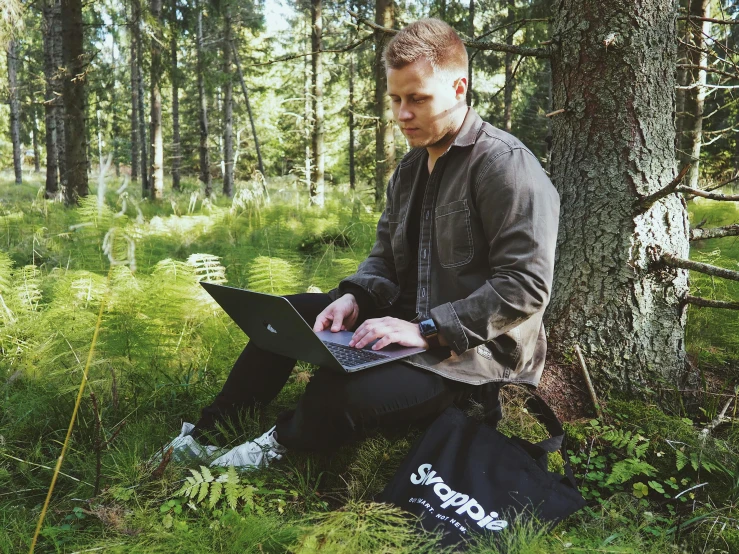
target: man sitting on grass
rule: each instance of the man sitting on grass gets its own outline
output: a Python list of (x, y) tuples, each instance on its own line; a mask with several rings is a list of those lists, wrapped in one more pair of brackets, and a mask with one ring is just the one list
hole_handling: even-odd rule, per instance
[[(213, 461), (213, 466), (262, 467), (289, 449), (312, 451), (332, 449), (377, 429), (428, 423), (452, 404), (475, 400), (486, 406), (488, 422), (495, 424), (501, 418), (498, 391), (501, 384), (511, 382), (537, 386), (544, 366), (546, 340), (542, 319), (551, 288), (560, 198), (534, 156), (518, 139), (486, 123), (466, 104), (468, 59), (464, 45), (451, 26), (437, 19), (422, 19), (401, 30), (388, 43), (383, 56), (394, 118), (412, 148), (400, 162), (388, 184), (386, 207), (378, 222), (375, 246), (356, 272), (328, 294), (300, 294), (287, 297), (306, 321), (315, 321), (314, 330), (355, 330), (351, 346), (362, 348), (376, 339), (375, 350), (393, 343), (427, 348), (427, 352), (346, 375), (326, 368), (316, 370), (294, 409), (280, 414), (274, 427), (259, 438), (233, 448)], [(180, 436), (170, 443), (176, 458), (213, 456), (217, 448), (200, 444), (214, 432), (216, 423), (269, 402), (284, 388), (296, 360), (265, 351), (249, 343), (238, 359), (223, 388), (195, 425), (185, 423)]]

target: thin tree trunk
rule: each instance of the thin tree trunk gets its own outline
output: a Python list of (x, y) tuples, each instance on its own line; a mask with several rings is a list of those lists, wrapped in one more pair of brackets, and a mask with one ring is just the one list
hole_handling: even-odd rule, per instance
[(305, 153), (304, 160), (304, 170), (306, 183), (310, 192), (312, 189), (312, 172), (311, 167), (312, 163), (311, 154), (311, 149), (312, 111), (311, 106), (312, 104), (310, 92), (311, 82), (311, 66), (306, 56), (304, 67), (304, 108), (303, 129)]
[[(376, 31), (375, 36), (376, 43), (375, 60), (375, 101), (377, 121), (376, 138), (375, 204), (375, 208), (379, 211), (383, 209), (385, 201), (385, 190), (394, 169), (395, 151), (391, 104), (387, 92), (387, 82), (385, 69), (381, 58), (386, 38), (383, 33)], [(394, 6), (392, 0), (376, 0), (375, 22), (383, 27), (392, 28), (394, 24)]]
[[(707, 75), (706, 70), (691, 69), (691, 83), (694, 87), (686, 91), (685, 108), (689, 113), (687, 123), (687, 145), (686, 152), (689, 156), (691, 167), (688, 174), (687, 185), (692, 188), (699, 188), (700, 156), (702, 145), (702, 134), (704, 107), (707, 93), (706, 83)], [(697, 48), (689, 52), (690, 64), (702, 67), (708, 66), (708, 57), (706, 51), (706, 36), (710, 36), (711, 28), (711, 23), (707, 21), (699, 22), (693, 22), (691, 44)], [(710, 0), (692, 0), (690, 6), (691, 15), (702, 18), (710, 18)]]
[(62, 23), (62, 4), (61, 0), (56, 0), (54, 7), (53, 40), (55, 77), (53, 82), (55, 95), (54, 108), (56, 121), (57, 153), (57, 160), (59, 172), (59, 184), (63, 194), (68, 185), (68, 178), (65, 129), (66, 125), (66, 117), (64, 104), (63, 69), (65, 66), (63, 56)]
[(205, 186), (205, 193), (206, 197), (210, 197), (212, 190), (208, 144), (208, 135), (207, 102), (204, 79), (205, 65), (203, 46), (203, 41), (202, 0), (198, 0), (196, 4), (197, 8), (197, 43), (196, 47), (197, 51), (197, 83), (199, 99), (199, 114), (200, 136), (199, 154), (200, 160), (200, 179)]
[[(504, 97), (504, 114), (503, 129), (507, 132), (511, 132), (512, 126), (512, 109), (513, 87), (513, 68), (514, 54), (507, 52), (505, 55), (505, 74)], [(515, 0), (507, 0), (507, 14), (506, 23), (508, 24), (505, 43), (509, 45), (513, 45), (513, 40), (515, 28), (512, 24), (515, 20)]]
[(85, 73), (86, 67), (83, 44), (82, 0), (62, 0), (62, 11), (63, 59), (66, 70), (63, 89), (64, 93), (66, 162), (68, 178), (65, 193), (65, 202), (69, 205), (77, 204), (80, 197), (88, 196), (88, 164), (86, 139), (87, 135), (85, 116), (85, 102), (86, 98), (85, 79), (76, 77)]
[(232, 24), (231, 7), (228, 2), (224, 5), (223, 70), (224, 75), (223, 96), (223, 154), (224, 160), (223, 183), (223, 194), (229, 197), (233, 196), (234, 176), (233, 131), (233, 84), (232, 61)]
[(153, 36), (151, 41), (150, 94), (150, 134), (152, 146), (152, 159), (150, 171), (150, 185), (153, 200), (161, 200), (163, 196), (163, 178), (164, 150), (162, 128), (162, 104), (161, 87), (162, 65), (162, 54), (161, 47), (163, 40), (161, 13), (162, 9), (162, 0), (150, 0), (150, 10), (153, 20)]
[(311, 59), (312, 71), (312, 90), (313, 112), (314, 116), (312, 136), (312, 154), (314, 175), (310, 192), (311, 204), (324, 206), (325, 184), (324, 131), (323, 79), (322, 58), (322, 0), (311, 0), (312, 31), (311, 35), (312, 55)]
[(20, 104), (18, 94), (17, 71), (18, 56), (17, 53), (17, 39), (12, 39), (8, 42), (7, 49), (7, 63), (9, 88), (8, 92), (10, 108), (10, 131), (13, 154), (13, 162), (16, 184), (22, 184), (21, 146), (20, 139)]
[[(466, 100), (468, 106), (472, 106), (473, 67), (473, 61), (474, 59), (471, 52), (468, 52), (468, 86)], [(468, 36), (473, 40), (475, 36), (475, 25), (474, 21), (475, 15), (475, 0), (469, 0)]]
[(131, 103), (130, 136), (131, 134), (131, 179), (134, 183), (138, 180), (139, 172), (139, 153), (138, 110), (139, 101), (138, 96), (138, 63), (136, 39), (137, 34), (135, 30), (138, 25), (137, 13), (135, 8), (132, 4), (132, 14), (129, 29), (129, 47)]
[(355, 138), (354, 101), (354, 74), (355, 70), (354, 63), (354, 55), (351, 51), (349, 54), (350, 59), (349, 74), (349, 99), (348, 120), (349, 128), (349, 171), (350, 189), (355, 191), (356, 187), (355, 158)]
[(38, 125), (37, 112), (37, 108), (35, 104), (31, 107), (32, 140), (34, 155), (34, 173), (40, 173), (40, 150), (38, 137), (39, 133)]
[(148, 161), (148, 151), (151, 147), (151, 143), (147, 139), (145, 116), (146, 112), (144, 102), (145, 96), (145, 92), (143, 72), (143, 43), (141, 31), (141, 0), (133, 0), (134, 18), (134, 27), (137, 65), (136, 70), (136, 84), (138, 92), (137, 96), (138, 104), (137, 112), (138, 118), (138, 136), (139, 140), (141, 188), (142, 192), (142, 196), (147, 197), (150, 192), (149, 172)]
[[(552, 36), (567, 36), (553, 48), (552, 64), (554, 108), (567, 110), (553, 117), (552, 179), (561, 197), (560, 225), (552, 297), (547, 316), (551, 340), (565, 353), (578, 343), (590, 360), (599, 386), (633, 394), (659, 382), (677, 384), (685, 377), (684, 308), (682, 301), (688, 291), (687, 270), (653, 272), (651, 263), (661, 251), (685, 259), (689, 251), (687, 213), (677, 195), (669, 195), (643, 212), (634, 205), (639, 198), (667, 187), (675, 176), (674, 149), (675, 24), (677, 7), (673, 0), (644, 0), (638, 3), (616, 3), (597, 0), (559, 0), (554, 11)], [(607, 47), (603, 42), (603, 29), (618, 29), (617, 48)]]
[(46, 171), (45, 192), (47, 199), (55, 198), (59, 190), (57, 154), (57, 130), (55, 110), (54, 77), (56, 70), (54, 62), (54, 40), (53, 36), (54, 16), (53, 0), (45, 0), (43, 6), (44, 24), (42, 28), (44, 53), (45, 99), (44, 105), (45, 121)]
[(177, 19), (177, 0), (171, 0), (170, 41), (170, 54), (171, 56), (170, 79), (172, 87), (172, 131), (173, 135), (172, 154), (172, 184), (173, 190), (177, 191), (181, 190), (180, 179), (181, 147), (180, 142), (179, 99), (179, 80), (177, 36), (179, 31), (179, 27)]
[[(685, 102), (687, 90), (678, 88), (676, 91), (676, 112), (675, 121), (676, 125), (675, 146), (676, 156), (679, 163), (683, 166), (690, 161), (685, 155), (680, 152), (684, 150), (685, 140), (683, 128), (686, 120), (685, 107)], [(678, 41), (677, 48), (677, 60), (678, 64), (690, 64), (686, 44), (690, 42), (690, 30), (691, 22), (687, 20), (677, 24), (679, 30), (681, 23), (683, 31), (680, 32), (681, 41)], [(687, 68), (680, 66), (677, 70), (677, 85), (684, 86), (688, 83), (688, 79), (689, 73)], [(690, 0), (679, 0), (680, 9), (687, 9)]]
[[(112, 116), (112, 152), (112, 160), (114, 165), (116, 178), (120, 177), (119, 143), (120, 138), (120, 119), (117, 113), (113, 113)], [(117, 100), (117, 95), (115, 91), (118, 91), (118, 64), (117, 54), (120, 54), (119, 50), (119, 46), (116, 42), (112, 47), (112, 62), (113, 92), (113, 97)]]
[[(239, 57), (234, 43), (231, 41), (231, 45), (237, 70), (239, 77), (242, 90), (244, 97), (253, 137), (258, 161), (258, 168), (261, 174), (265, 177), (265, 170), (263, 164), (259, 142), (256, 130), (255, 123), (249, 99), (248, 92), (241, 67)], [(265, 194), (267, 191), (265, 183)]]

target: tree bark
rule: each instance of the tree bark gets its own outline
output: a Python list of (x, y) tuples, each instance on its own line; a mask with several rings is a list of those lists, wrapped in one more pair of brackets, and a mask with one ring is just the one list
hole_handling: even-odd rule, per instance
[(161, 94), (162, 54), (161, 47), (163, 40), (161, 13), (162, 9), (162, 0), (150, 0), (150, 10), (153, 21), (153, 34), (150, 51), (151, 56), (150, 77), (150, 134), (152, 146), (152, 158), (150, 172), (150, 184), (151, 192), (153, 200), (162, 200), (164, 187), (163, 178), (164, 150), (162, 128), (162, 98)]
[(8, 90), (8, 97), (10, 108), (10, 131), (13, 154), (13, 162), (16, 184), (22, 184), (22, 176), (20, 132), (20, 105), (18, 93), (17, 70), (18, 57), (17, 50), (17, 39), (12, 39), (8, 42), (7, 49)]
[(57, 154), (57, 131), (55, 110), (54, 81), (56, 70), (54, 62), (54, 40), (53, 36), (54, 16), (53, 0), (45, 0), (43, 6), (43, 13), (44, 23), (42, 28), (44, 55), (45, 97), (44, 105), (45, 121), (46, 172), (45, 191), (46, 198), (55, 198), (59, 190)]
[(234, 177), (233, 120), (233, 83), (232, 60), (232, 22), (231, 7), (227, 0), (223, 12), (224, 23), (223, 50), (223, 71), (224, 75), (223, 96), (223, 144), (224, 160), (223, 183), (223, 195), (233, 197)]
[[(510, 133), (512, 128), (512, 110), (513, 88), (513, 67), (514, 55), (509, 52), (505, 52), (505, 74), (504, 97), (504, 122), (503, 127), (505, 131)], [(515, 0), (507, 0), (507, 14), (506, 23), (509, 24), (506, 31), (506, 44), (512, 45), (515, 32), (514, 26), (512, 25), (515, 20)]]
[[(695, 87), (685, 91), (685, 111), (688, 112), (685, 121), (687, 135), (686, 148), (686, 153), (692, 166), (688, 175), (688, 186), (692, 188), (699, 188), (700, 156), (702, 145), (702, 134), (704, 107), (708, 89), (705, 87), (707, 80), (707, 74), (705, 70), (692, 68), (688, 71), (690, 84)], [(706, 51), (706, 37), (711, 31), (711, 21), (705, 21), (701, 22), (693, 21), (688, 23), (691, 29), (691, 44), (696, 47), (688, 52), (689, 64), (699, 67), (706, 67), (708, 63), (708, 57)], [(710, 18), (710, 0), (691, 0), (690, 5), (691, 15), (703, 18)]]
[[(262, 176), (266, 176), (257, 133), (256, 130), (254, 118), (249, 99), (248, 90), (244, 78), (235, 44), (231, 41), (231, 45), (237, 70), (239, 77), (242, 90), (244, 97), (253, 137), (258, 161), (258, 168)], [(266, 182), (263, 181), (265, 194), (267, 194)]]
[(138, 63), (136, 39), (137, 35), (136, 29), (138, 26), (137, 12), (132, 2), (132, 14), (129, 23), (129, 48), (131, 101), (131, 117), (130, 122), (131, 144), (131, 180), (134, 182), (138, 181), (139, 171), (139, 155), (140, 147), (139, 143), (138, 114), (139, 101), (138, 94)]
[(199, 153), (200, 161), (200, 179), (205, 186), (205, 196), (210, 197), (212, 190), (208, 144), (207, 100), (204, 79), (205, 65), (203, 46), (203, 15), (202, 0), (198, 0), (196, 4), (197, 10), (197, 31), (196, 35), (197, 63), (197, 83), (199, 99), (199, 115), (200, 137)]
[(63, 44), (63, 59), (66, 70), (63, 87), (65, 118), (65, 137), (67, 173), (68, 177), (64, 197), (67, 205), (77, 204), (80, 198), (88, 195), (88, 161), (87, 157), (85, 107), (86, 96), (85, 85), (86, 78), (85, 73), (87, 67), (83, 46), (83, 33), (82, 4), (81, 0), (63, 0), (61, 13)]
[[(386, 73), (382, 59), (382, 52), (387, 38), (381, 31), (375, 31), (375, 101), (377, 121), (376, 134), (375, 204), (375, 208), (379, 211), (384, 208), (386, 186), (394, 170), (395, 150), (391, 103), (387, 93), (387, 80)], [(394, 27), (394, 6), (392, 0), (376, 0), (375, 23), (384, 27), (390, 28)]]
[(37, 109), (34, 103), (31, 108), (31, 112), (32, 142), (34, 154), (34, 173), (40, 173), (40, 150), (38, 137), (39, 133), (37, 114)]
[(179, 27), (177, 19), (177, 0), (171, 0), (170, 39), (170, 78), (172, 89), (172, 131), (173, 135), (172, 154), (172, 184), (173, 190), (177, 191), (181, 190), (180, 177), (181, 152), (180, 137), (179, 102), (179, 80), (177, 36), (179, 32)]
[[(473, 76), (473, 59), (472, 52), (468, 51), (468, 87), (466, 95), (466, 101), (468, 106), (472, 106), (473, 100), (472, 96)], [(475, 39), (475, 24), (474, 20), (475, 16), (475, 0), (469, 0), (468, 32), (470, 39)]]
[[(689, 290), (686, 270), (651, 271), (652, 261), (662, 251), (687, 259), (689, 226), (685, 206), (677, 194), (665, 197), (644, 211), (635, 207), (638, 199), (662, 189), (674, 180), (675, 33), (676, 3), (672, 0), (645, 0), (640, 3), (613, 3), (596, 0), (558, 0), (554, 8), (553, 37), (565, 37), (553, 43), (552, 58), (554, 108), (566, 110), (553, 118), (552, 179), (561, 196), (560, 225), (554, 283), (547, 319), (552, 343), (565, 350), (579, 344), (590, 359), (601, 387), (633, 393), (659, 381), (678, 383), (686, 376), (684, 340), (685, 308), (682, 301)], [(616, 41), (604, 40), (613, 33)]]
[(312, 29), (311, 36), (312, 54), (311, 58), (312, 80), (312, 110), (314, 115), (312, 134), (312, 153), (313, 179), (311, 180), (310, 197), (311, 204), (324, 206), (325, 186), (324, 128), (323, 82), (322, 55), (322, 0), (311, 0), (311, 15)]
[(354, 63), (354, 53), (350, 51), (349, 55), (350, 59), (349, 72), (349, 105), (348, 114), (349, 136), (349, 171), (350, 189), (355, 191), (356, 187), (355, 152), (355, 143), (354, 96), (354, 84), (355, 78), (354, 74), (355, 70)]
[(69, 181), (68, 180), (65, 129), (66, 124), (65, 109), (64, 105), (63, 74), (64, 63), (63, 54), (62, 23), (61, 19), (62, 9), (62, 4), (61, 0), (56, 0), (54, 4), (53, 39), (54, 62), (55, 76), (53, 83), (55, 98), (56, 138), (57, 136), (57, 159), (59, 174), (59, 184), (63, 195)]
[(133, 6), (135, 14), (135, 23), (134, 28), (136, 48), (136, 54), (137, 66), (136, 79), (138, 106), (137, 112), (138, 118), (138, 128), (141, 184), (143, 197), (147, 197), (150, 192), (150, 188), (148, 158), (148, 151), (151, 147), (151, 143), (147, 139), (145, 116), (146, 111), (144, 103), (145, 97), (145, 92), (143, 72), (143, 40), (141, 32), (141, 0), (133, 0)]

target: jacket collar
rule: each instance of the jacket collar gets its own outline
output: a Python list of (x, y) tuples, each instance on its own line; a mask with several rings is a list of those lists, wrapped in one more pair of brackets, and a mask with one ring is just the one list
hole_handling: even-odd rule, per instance
[(466, 147), (475, 144), (478, 135), (483, 124), (483, 122), (481, 118), (472, 107), (469, 107), (462, 125), (451, 146), (455, 146)]

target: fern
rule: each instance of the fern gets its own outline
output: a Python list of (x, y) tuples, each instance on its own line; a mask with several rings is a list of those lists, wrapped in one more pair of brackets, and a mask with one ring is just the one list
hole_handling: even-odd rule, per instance
[(193, 268), (198, 281), (203, 281), (220, 284), (226, 283), (225, 268), (220, 262), (220, 257), (210, 254), (196, 253), (189, 256), (187, 262)]
[(605, 485), (622, 484), (639, 475), (653, 476), (657, 471), (655, 467), (645, 461), (634, 458), (629, 458), (615, 463), (607, 480)]
[(272, 257), (260, 256), (253, 260), (251, 267), (249, 268), (247, 280), (249, 288), (256, 291), (280, 295), (291, 294), (297, 292), (299, 280), (298, 272), (289, 261), (280, 258)]
[(257, 488), (248, 484), (242, 484), (239, 476), (233, 466), (228, 467), (227, 472), (215, 477), (209, 468), (201, 466), (199, 471), (190, 469), (191, 475), (186, 478), (186, 483), (174, 496), (188, 498), (193, 505), (204, 505), (207, 497), (207, 505), (211, 510), (223, 501), (232, 509), (236, 509), (240, 500), (244, 501), (246, 508), (250, 510), (254, 508), (254, 498)]

